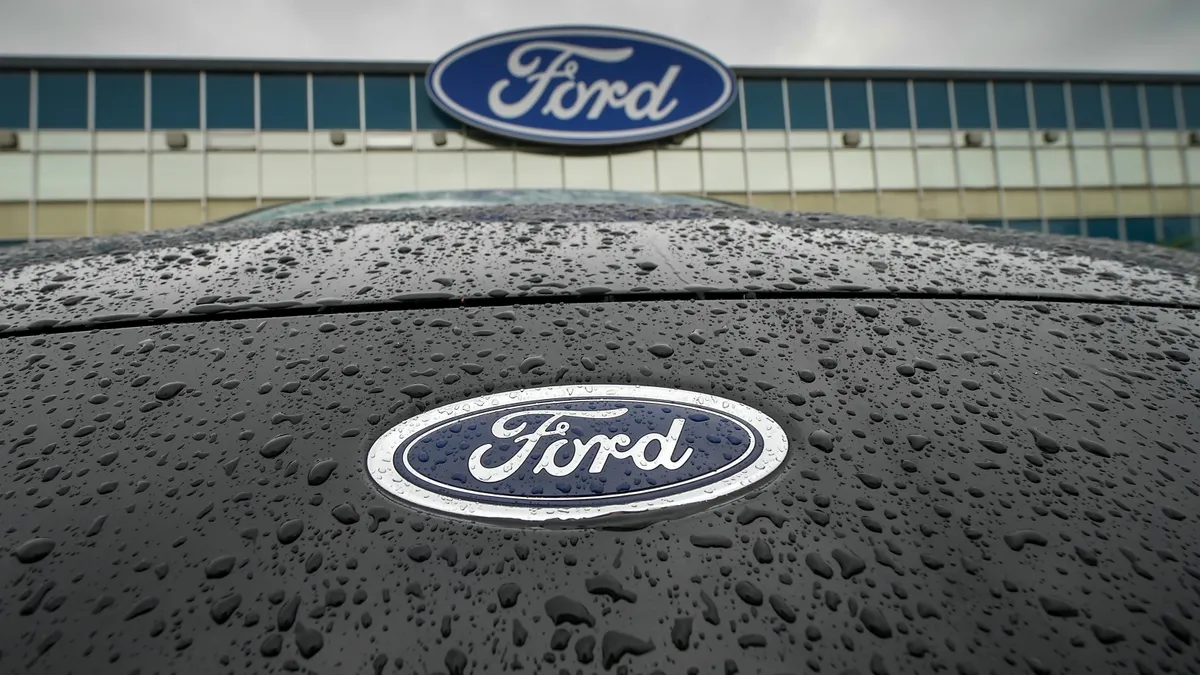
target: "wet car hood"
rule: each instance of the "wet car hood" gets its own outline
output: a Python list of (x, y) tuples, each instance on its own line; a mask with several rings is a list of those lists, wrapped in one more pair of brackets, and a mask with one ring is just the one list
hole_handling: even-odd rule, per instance
[(300, 314), (327, 307), (398, 308), (455, 300), (484, 304), (513, 299), (673, 294), (677, 297), (724, 297), (850, 294), (901, 297), (979, 297), (1080, 298), (1192, 305), (1200, 299), (1197, 256), (1155, 247), (1031, 235), (949, 224), (873, 220), (831, 215), (793, 215), (743, 209), (691, 206), (639, 207), (542, 205), (318, 214), (271, 221), (214, 225), (173, 232), (27, 246), (0, 253), (0, 332), (25, 332), (218, 314), (292, 311)]

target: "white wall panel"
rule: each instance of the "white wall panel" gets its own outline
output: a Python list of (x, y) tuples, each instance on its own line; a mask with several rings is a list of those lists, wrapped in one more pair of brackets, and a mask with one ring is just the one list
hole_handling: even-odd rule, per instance
[(96, 198), (101, 200), (105, 199), (120, 200), (143, 200), (147, 197), (148, 157), (144, 154), (100, 154), (95, 157), (96, 185)]

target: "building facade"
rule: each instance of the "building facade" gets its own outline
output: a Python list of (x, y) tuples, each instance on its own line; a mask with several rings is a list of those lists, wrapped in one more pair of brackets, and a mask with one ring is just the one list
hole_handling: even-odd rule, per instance
[(594, 188), (704, 195), (766, 208), (961, 221), (1025, 230), (1187, 245), (1200, 235), (1200, 76), (1061, 73), (896, 72), (736, 69), (738, 95), (733, 106), (701, 129), (660, 142), (621, 148), (561, 149), (493, 137), (464, 127), (433, 105), (425, 89), (424, 64), (262, 62), (0, 58), (0, 242), (171, 228), (208, 221), (273, 203), (328, 197), (467, 188)]

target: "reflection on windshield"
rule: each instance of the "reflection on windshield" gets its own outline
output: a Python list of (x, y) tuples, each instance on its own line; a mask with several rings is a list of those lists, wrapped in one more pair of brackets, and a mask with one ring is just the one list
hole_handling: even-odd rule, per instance
[(386, 210), (489, 205), (550, 204), (611, 204), (657, 206), (664, 205), (741, 206), (736, 204), (716, 199), (655, 193), (599, 190), (453, 190), (449, 191), (427, 191), (299, 202), (272, 206), (237, 215), (220, 221), (226, 223), (268, 220), (320, 213), (332, 213), (373, 209)]

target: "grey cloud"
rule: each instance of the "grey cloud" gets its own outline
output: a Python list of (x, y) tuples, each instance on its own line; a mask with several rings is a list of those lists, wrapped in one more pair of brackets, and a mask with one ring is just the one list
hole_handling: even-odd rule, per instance
[(206, 0), (200, 3), (156, 0), (7, 0), (0, 32), (0, 49), (9, 54), (36, 54), (428, 61), (457, 44), (491, 32), (534, 25), (584, 23), (627, 26), (665, 33), (700, 45), (733, 65), (1200, 71), (1200, 3), (1195, 0), (905, 0), (489, 0)]

